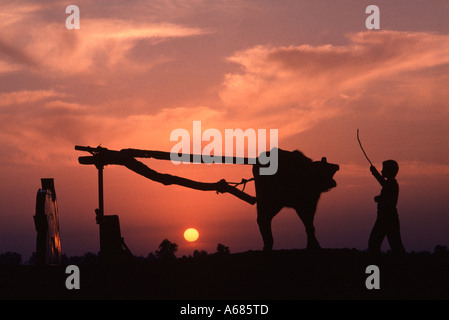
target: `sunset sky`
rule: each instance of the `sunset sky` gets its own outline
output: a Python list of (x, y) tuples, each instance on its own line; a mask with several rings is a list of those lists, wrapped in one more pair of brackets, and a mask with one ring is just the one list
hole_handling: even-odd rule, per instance
[[(168, 151), (176, 144), (169, 137), (173, 130), (183, 128), (191, 132), (193, 121), (201, 121), (202, 129), (278, 129), (280, 148), (301, 151), (315, 161), (326, 155), (328, 161), (341, 165), (335, 177), (338, 186), (321, 197), (315, 219), (316, 236), (323, 247), (366, 249), (370, 232), (376, 217), (376, 205), (372, 198), (381, 191), (358, 144), (355, 133), (359, 127), (364, 149), (380, 171), (382, 160), (398, 160), (400, 193), (398, 208), (404, 245), (408, 251), (432, 251), (436, 245), (449, 245), (449, 1), (388, 1), (226, 0), (1, 1), (0, 14), (0, 252), (13, 251), (21, 253), (25, 261), (35, 249), (35, 201), (41, 178), (54, 178), (59, 208), (62, 252), (70, 256), (99, 251), (99, 234), (94, 212), (98, 205), (96, 167), (79, 165), (78, 156), (88, 155), (73, 149), (75, 145), (103, 146), (112, 149), (133, 148)], [(199, 191), (176, 186), (166, 186), (144, 178), (121, 166), (106, 166), (105, 171), (105, 214), (119, 214), (122, 234), (134, 255), (149, 255), (166, 238), (180, 246), (177, 256), (192, 254), (195, 249), (215, 253), (218, 242), (224, 244), (233, 252), (263, 249), (256, 221), (256, 208), (230, 195)], [(144, 160), (145, 164), (158, 171), (206, 182), (235, 181), (252, 177), (251, 167), (242, 165), (175, 165), (168, 161)], [(283, 209), (273, 221), (274, 249), (304, 248), (307, 242), (304, 227), (292, 209)], [(373, 3), (380, 8), (380, 30), (367, 30), (365, 8)], [(67, 30), (65, 8), (73, 3), (80, 8), (80, 29)], [(183, 239), (184, 230), (194, 226), (201, 234), (197, 242), (189, 243)], [(255, 196), (254, 183), (249, 183), (245, 191)]]

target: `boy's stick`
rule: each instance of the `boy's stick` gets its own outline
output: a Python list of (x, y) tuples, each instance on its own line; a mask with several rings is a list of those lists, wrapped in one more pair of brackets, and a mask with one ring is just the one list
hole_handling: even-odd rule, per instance
[(359, 129), (357, 129), (357, 139), (359, 143), (361, 149), (366, 158), (370, 164), (372, 167), (373, 165), (372, 163), (366, 154), (362, 146), (361, 142), (359, 138)]

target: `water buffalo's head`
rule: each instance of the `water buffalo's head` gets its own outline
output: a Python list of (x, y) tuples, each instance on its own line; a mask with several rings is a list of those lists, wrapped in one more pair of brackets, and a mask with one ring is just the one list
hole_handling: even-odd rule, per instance
[(313, 169), (313, 175), (314, 183), (319, 191), (326, 192), (333, 188), (337, 186), (336, 182), (333, 178), (334, 174), (339, 170), (339, 165), (330, 163), (328, 163), (326, 157), (322, 157), (321, 161), (315, 161), (312, 163)]

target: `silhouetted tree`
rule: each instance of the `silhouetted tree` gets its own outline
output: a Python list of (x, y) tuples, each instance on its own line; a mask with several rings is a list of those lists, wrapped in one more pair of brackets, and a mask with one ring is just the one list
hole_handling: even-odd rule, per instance
[(217, 254), (222, 255), (226, 255), (230, 254), (230, 252), (229, 247), (226, 246), (220, 243), (217, 246)]
[(82, 256), (75, 256), (65, 257), (63, 263), (66, 264), (82, 265), (83, 264), (94, 264), (99, 263), (99, 259), (97, 254), (91, 252), (87, 252)]
[(86, 252), (83, 257), (83, 262), (86, 264), (94, 264), (99, 263), (99, 261), (98, 256), (94, 253), (90, 252)]
[(449, 251), (447, 247), (448, 246), (436, 245), (435, 249), (434, 250), (434, 255), (437, 256), (442, 257), (447, 256), (449, 255)]
[[(32, 252), (32, 253), (28, 260), (25, 261), (24, 264), (29, 265), (36, 265), (37, 258), (36, 257), (36, 252)], [(70, 259), (65, 253), (61, 254), (61, 264), (64, 265), (68, 265), (70, 261)]]
[(175, 243), (170, 242), (168, 239), (164, 239), (160, 245), (159, 244), (159, 248), (160, 249), (155, 252), (156, 256), (160, 259), (171, 259), (176, 258), (175, 253), (178, 249), (178, 245)]
[(79, 265), (83, 264), (84, 262), (84, 260), (82, 256), (72, 256), (68, 257), (68, 264)]
[(9, 252), (4, 253), (0, 255), (0, 264), (15, 265), (20, 265), (22, 261), (22, 258), (20, 254), (15, 252), (7, 251)]
[(147, 257), (148, 262), (149, 261), (153, 261), (157, 259), (157, 258), (154, 253), (150, 252)]
[(61, 264), (66, 265), (68, 265), (69, 259), (69, 258), (64, 252), (61, 256)]
[(203, 257), (208, 255), (208, 254), (205, 250), (197, 251), (199, 250), (194, 250), (193, 255), (194, 258)]
[(31, 256), (29, 258), (25, 263), (25, 264), (30, 265), (35, 265), (37, 260), (36, 256), (36, 252), (32, 252)]

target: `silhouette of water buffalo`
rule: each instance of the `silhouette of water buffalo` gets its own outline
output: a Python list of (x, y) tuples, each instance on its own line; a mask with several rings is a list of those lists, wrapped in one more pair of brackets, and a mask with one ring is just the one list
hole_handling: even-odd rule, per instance
[[(272, 175), (260, 175), (260, 168), (265, 166), (259, 162), (253, 166), (253, 171), (257, 201), (257, 220), (264, 244), (264, 251), (270, 251), (273, 247), (273, 239), (271, 226), (271, 222), (274, 216), (284, 207), (290, 207), (295, 209), (305, 227), (307, 238), (307, 249), (315, 249), (320, 248), (319, 243), (315, 236), (315, 230), (313, 222), (319, 199), (322, 192), (326, 192), (335, 187), (336, 183), (332, 176), (339, 170), (339, 165), (328, 163), (324, 157), (319, 161), (313, 161), (309, 158), (299, 151), (286, 151), (278, 148), (278, 169), (276, 173)], [(261, 156), (270, 156), (270, 153), (262, 153)], [(271, 152), (276, 151), (272, 149)]]

